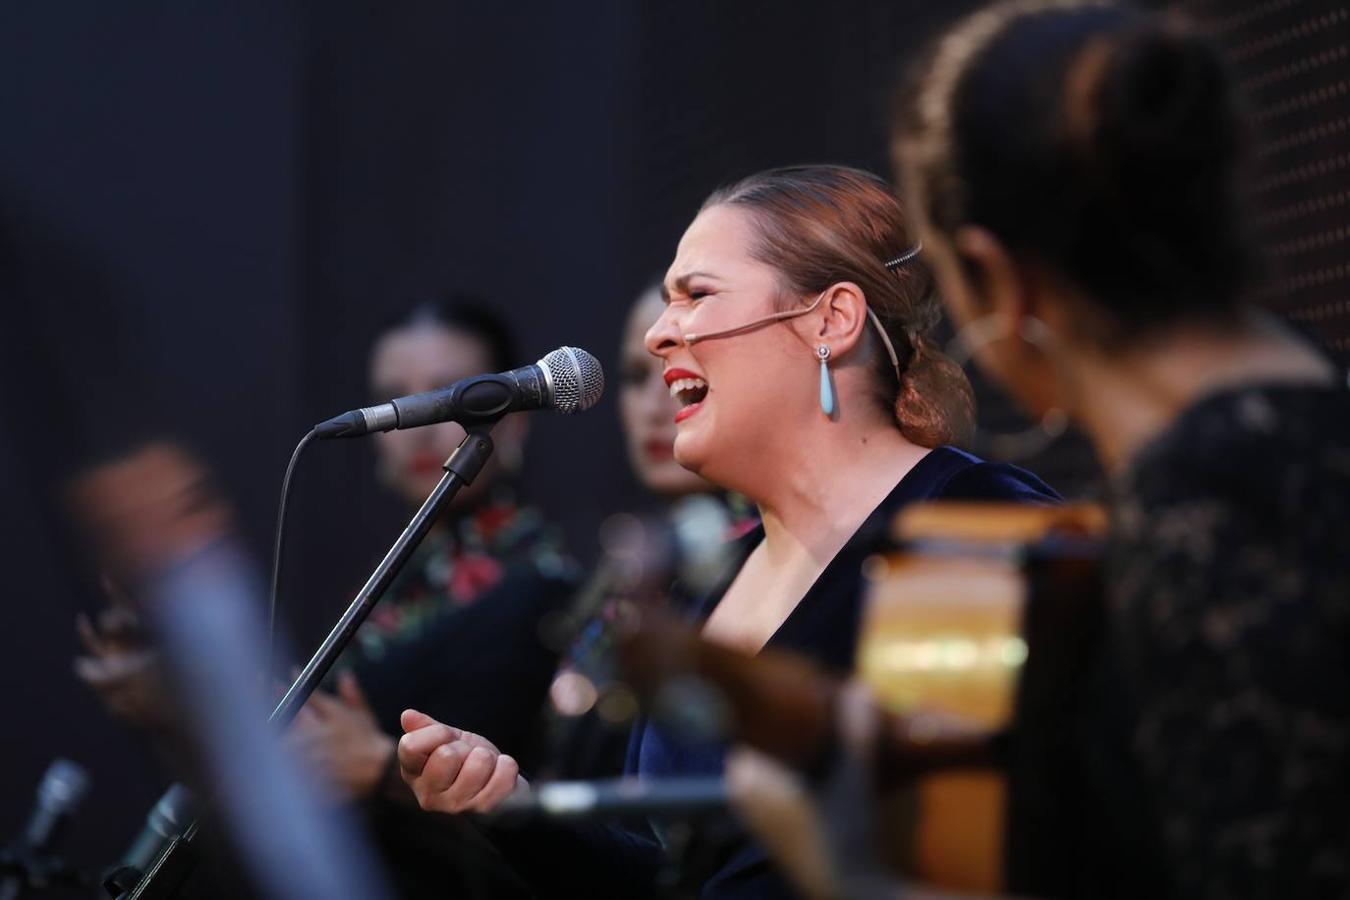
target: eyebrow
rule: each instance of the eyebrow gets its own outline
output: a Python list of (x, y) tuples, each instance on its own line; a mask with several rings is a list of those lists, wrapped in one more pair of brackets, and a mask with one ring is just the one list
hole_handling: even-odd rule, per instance
[[(694, 271), (679, 276), (673, 280), (673, 284), (676, 290), (682, 293), (687, 293), (688, 283), (695, 278), (705, 278), (717, 281), (722, 280), (710, 273), (698, 271)], [(663, 282), (660, 287), (660, 293), (663, 301), (669, 302), (670, 296), (670, 292), (665, 283)]]

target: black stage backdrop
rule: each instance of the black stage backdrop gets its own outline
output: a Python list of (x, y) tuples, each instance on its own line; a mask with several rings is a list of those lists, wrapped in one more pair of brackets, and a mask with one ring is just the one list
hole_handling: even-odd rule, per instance
[[(525, 362), (564, 342), (592, 349), (612, 372), (621, 320), (634, 294), (666, 265), (681, 230), (711, 187), (766, 165), (837, 160), (886, 173), (884, 118), (897, 67), (935, 27), (976, 4), (870, 0), (831, 3), (461, 4), (420, 2), (97, 3), (90, 0), (0, 7), (0, 288), (4, 317), (0, 378), (0, 480), (4, 509), (0, 841), (20, 828), (42, 769), (59, 754), (90, 768), (95, 786), (68, 845), (76, 861), (104, 864), (122, 849), (165, 784), (143, 747), (108, 718), (72, 675), (73, 615), (100, 602), (54, 501), (62, 475), (83, 461), (149, 435), (173, 436), (194, 446), (217, 471), (261, 560), (268, 545), (279, 479), (292, 444), (312, 422), (365, 401), (365, 356), (373, 328), (399, 307), (450, 288), (482, 293), (512, 313)], [(399, 529), (399, 510), (375, 487), (370, 447), (353, 442), (313, 448), (297, 490), (285, 618), (298, 647), (310, 648)], [(627, 475), (612, 398), (581, 419), (537, 415), (526, 467), (526, 488), (587, 556), (600, 518), (643, 501)], [(1044, 459), (1041, 470), (1073, 489), (1092, 478), (1072, 445)], [(1286, 2), (1266, 5), (1311, 16), (1327, 4)], [(1320, 318), (1343, 342), (1347, 309)], [(1286, 305), (1296, 313), (1327, 293)]]

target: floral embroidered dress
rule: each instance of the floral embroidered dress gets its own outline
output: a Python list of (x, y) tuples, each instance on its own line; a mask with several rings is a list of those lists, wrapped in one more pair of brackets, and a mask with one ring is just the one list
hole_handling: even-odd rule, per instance
[(394, 646), (414, 640), (450, 611), (474, 603), (497, 586), (511, 563), (534, 567), (544, 574), (564, 576), (572, 566), (563, 553), (560, 540), (546, 525), (538, 510), (519, 506), (507, 495), (495, 498), (473, 512), (428, 535), (357, 634), (346, 663), (355, 665), (358, 659), (371, 662), (384, 658)]
[(537, 623), (542, 616), (566, 603), (576, 583), (577, 567), (563, 551), (559, 537), (537, 510), (518, 505), (504, 491), (428, 536), (359, 631), (341, 664), (354, 670), (380, 722), (390, 734), (402, 733), (397, 721), (401, 710), (412, 707), (508, 744), (523, 744), (558, 660), (538, 639)]

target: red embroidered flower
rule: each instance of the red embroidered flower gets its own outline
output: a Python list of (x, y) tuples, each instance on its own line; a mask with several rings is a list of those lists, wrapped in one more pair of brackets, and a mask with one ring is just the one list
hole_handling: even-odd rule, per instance
[(467, 604), (473, 602), (484, 592), (498, 583), (502, 576), (502, 565), (494, 558), (480, 554), (465, 554), (455, 560), (447, 592), (456, 604)]
[(516, 518), (518, 511), (514, 506), (502, 504), (485, 507), (477, 515), (474, 523), (483, 543), (488, 544), (495, 539), (499, 530)]

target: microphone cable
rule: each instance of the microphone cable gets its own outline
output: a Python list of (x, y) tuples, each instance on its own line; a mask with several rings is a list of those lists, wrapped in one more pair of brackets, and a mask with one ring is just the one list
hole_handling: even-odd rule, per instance
[(275, 674), (276, 630), (280, 584), (282, 575), (288, 505), (294, 474), (299, 460), (307, 448), (320, 434), (317, 426), (303, 436), (295, 447), (285, 472), (280, 496), (275, 530), (267, 625), (267, 648), (265, 677), (269, 679)]

